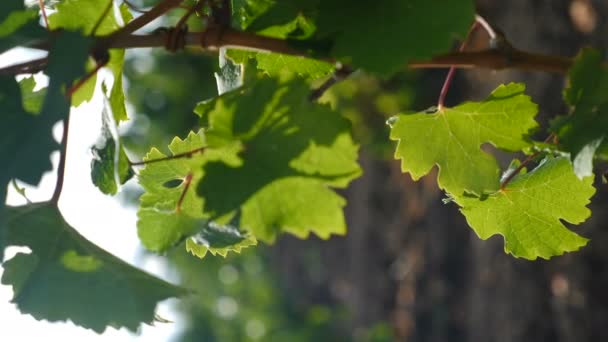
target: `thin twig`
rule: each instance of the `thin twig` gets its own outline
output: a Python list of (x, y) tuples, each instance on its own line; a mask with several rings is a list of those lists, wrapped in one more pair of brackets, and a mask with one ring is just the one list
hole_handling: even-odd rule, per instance
[(328, 89), (337, 83), (349, 77), (354, 71), (348, 66), (338, 66), (330, 78), (328, 79), (322, 84), (317, 88), (312, 91), (309, 97), (309, 101), (315, 101), (319, 99)]
[[(438, 103), (437, 107), (440, 112), (443, 108), (444, 104), (447, 94), (455, 73), (456, 68), (453, 66), (451, 66), (447, 74), (438, 99)], [(476, 20), (472, 25), (466, 35), (464, 39), (459, 48), (459, 52), (463, 52), (466, 47), (467, 43), (470, 38), (471, 34), (480, 26), (479, 22)]]
[[(514, 177), (520, 173), (523, 169), (525, 167), (541, 153), (541, 151), (539, 150), (534, 152), (534, 153), (530, 155), (515, 169), (501, 182), (500, 186), (500, 190), (504, 190), (507, 185), (511, 182)], [(556, 138), (556, 134), (552, 133), (542, 142), (546, 143)]]
[(184, 188), (180, 196), (176, 205), (176, 213), (178, 213), (181, 211), (181, 207), (184, 200), (187, 192), (191, 184), (193, 176), (193, 172), (189, 172), (186, 177), (183, 183), (184, 184)]
[(206, 148), (207, 147), (202, 147), (186, 152), (177, 154), (170, 156), (165, 157), (156, 159), (142, 161), (136, 162), (129, 161), (130, 166), (138, 166), (150, 164), (165, 161), (182, 158), (187, 158), (191, 157), (195, 154), (201, 152), (203, 152)]
[(63, 188), (65, 175), (65, 168), (66, 162), (67, 150), (69, 131), (70, 113), (68, 112), (67, 116), (63, 121), (63, 130), (61, 144), (60, 158), (58, 166), (57, 177), (55, 188), (50, 202), (57, 204), (61, 194)]
[(35, 73), (44, 69), (48, 62), (48, 58), (46, 57), (41, 58), (18, 64), (8, 66), (0, 69), (0, 75), (15, 75), (29, 73)]
[(161, 2), (152, 8), (141, 15), (128, 23), (123, 27), (118, 30), (109, 36), (107, 39), (111, 42), (128, 36), (132, 33), (164, 14), (168, 11), (174, 8), (179, 6), (183, 0), (162, 0)]
[(47, 15), (46, 12), (44, 1), (45, 0), (39, 0), (39, 4), (41, 11), (42, 16), (45, 23), (47, 30), (50, 29), (50, 28)]
[(100, 70), (106, 64), (102, 63), (97, 63), (96, 67), (78, 81), (66, 91), (66, 96), (70, 97), (71, 96), (79, 89), (80, 89), (85, 82), (86, 82)]

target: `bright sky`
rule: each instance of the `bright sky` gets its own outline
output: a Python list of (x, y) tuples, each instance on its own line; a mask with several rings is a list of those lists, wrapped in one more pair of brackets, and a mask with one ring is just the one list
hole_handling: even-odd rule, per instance
[[(95, 188), (90, 179), (91, 147), (96, 141), (101, 129), (101, 117), (102, 101), (101, 94), (97, 93), (92, 101), (72, 110), (66, 166), (65, 183), (59, 205), (60, 209), (66, 220), (84, 236), (109, 252), (135, 265), (174, 283), (176, 279), (169, 279), (163, 273), (164, 266), (161, 258), (141, 260), (138, 256), (141, 246), (137, 237), (135, 208), (123, 207), (119, 201), (103, 194)], [(144, 326), (139, 336), (131, 333), (124, 329), (119, 330), (108, 328), (102, 336), (92, 331), (76, 326), (71, 323), (51, 323), (44, 321), (37, 321), (29, 315), (22, 315), (10, 301), (12, 297), (12, 287), (0, 285), (0, 319), (3, 337), (13, 337), (23, 341), (45, 340), (50, 341), (60, 340), (75, 341), (131, 341), (135, 340), (152, 341), (169, 341), (180, 327), (180, 323), (158, 323), (154, 326)], [(53, 191), (56, 176), (54, 171), (45, 175), (38, 187), (26, 186), (28, 198), (35, 202), (49, 200)], [(24, 58), (33, 58), (31, 52), (23, 49), (15, 49), (0, 55), (0, 67), (24, 61)], [(157, 313), (162, 317), (174, 322), (180, 322), (179, 314), (172, 309), (175, 300), (167, 300), (157, 307)], [(10, 185), (7, 201), (8, 205), (20, 205), (26, 202)], [(54, 130), (54, 136), (58, 141), (61, 135), (62, 128), (59, 123)], [(19, 248), (11, 247), (7, 250), (6, 260), (16, 253)], [(56, 168), (58, 160), (58, 152), (51, 156)], [(130, 180), (130, 186), (135, 186), (135, 180)], [(36, 79), (45, 82), (44, 76)]]

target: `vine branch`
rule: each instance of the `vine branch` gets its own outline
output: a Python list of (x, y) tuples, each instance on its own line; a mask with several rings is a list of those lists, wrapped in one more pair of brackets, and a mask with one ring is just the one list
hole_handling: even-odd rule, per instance
[(69, 132), (70, 112), (69, 114), (69, 110), (67, 115), (63, 121), (63, 129), (61, 143), (60, 157), (58, 167), (57, 178), (56, 183), (53, 194), (51, 200), (52, 203), (57, 204), (62, 192), (64, 183), (65, 175), (65, 169), (67, 153), (67, 148)]
[(136, 162), (129, 161), (130, 166), (139, 166), (170, 160), (184, 158), (189, 158), (193, 156), (193, 155), (197, 153), (202, 152), (206, 149), (206, 147), (202, 147), (193, 150), (161, 158), (155, 159)]
[[(495, 35), (495, 44), (491, 44), (490, 48), (480, 51), (465, 52), (461, 51), (439, 55), (427, 60), (418, 60), (410, 61), (407, 66), (414, 69), (433, 68), (477, 68), (497, 70), (510, 69), (516, 69), (528, 71), (536, 71), (566, 74), (573, 63), (573, 58), (532, 53), (515, 48), (501, 35), (497, 35), (485, 21), (478, 22), (481, 26), (489, 28), (490, 36)], [(327, 57), (321, 58), (311, 56), (309, 52), (295, 47), (285, 40), (267, 37), (253, 33), (235, 30), (225, 26), (210, 25), (207, 29), (201, 32), (188, 32), (182, 29), (180, 38), (184, 47), (201, 48), (208, 51), (214, 51), (224, 47), (254, 51), (271, 52), (317, 59), (332, 63), (336, 63), (335, 59)], [(180, 6), (182, 0), (164, 0), (117, 31), (107, 36), (98, 37), (93, 51), (107, 50), (113, 48), (120, 48), (167, 47), (167, 35), (159, 32), (143, 35), (137, 35), (132, 33), (171, 9)], [(46, 63), (46, 59), (38, 59), (26, 63), (0, 68), (0, 74), (15, 74), (36, 71), (43, 69)], [(46, 50), (51, 49), (50, 40), (32, 45), (31, 47)]]

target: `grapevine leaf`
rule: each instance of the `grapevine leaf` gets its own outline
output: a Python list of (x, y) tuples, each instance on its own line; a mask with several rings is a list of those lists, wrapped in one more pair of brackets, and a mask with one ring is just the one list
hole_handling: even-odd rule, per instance
[(241, 50), (229, 50), (228, 57), (237, 63), (246, 63), (249, 58), (255, 58), (257, 62), (257, 68), (263, 71), (268, 75), (274, 77), (280, 76), (285, 71), (313, 79), (319, 78), (325, 76), (333, 71), (334, 67), (330, 64), (325, 62), (298, 56), (292, 56), (281, 54), (265, 52), (253, 52)]
[(20, 85), (23, 104), (24, 109), (28, 112), (32, 114), (38, 114), (41, 109), (42, 103), (46, 94), (46, 90), (42, 89), (37, 91), (34, 91), (36, 84), (34, 77), (30, 76), (20, 81), (19, 84)]
[(411, 59), (427, 59), (439, 53), (447, 51), (455, 38), (464, 37), (473, 20), (474, 10), (473, 2), (469, 0), (445, 0), (440, 3), (424, 0), (384, 0), (381, 5), (372, 5), (364, 1), (338, 0), (325, 0), (320, 2), (319, 13), (317, 24), (318, 29), (317, 36), (333, 38), (334, 42), (331, 54), (348, 64), (381, 74), (388, 75), (402, 68)]
[[(58, 147), (51, 134), (52, 126), (59, 120), (68, 113), (70, 104), (63, 94), (61, 89), (72, 82), (79, 75), (77, 66), (83, 64), (88, 48), (87, 40), (83, 40), (80, 36), (65, 32), (56, 42), (53, 49), (50, 53), (48, 71), (50, 78), (49, 84), (40, 115), (34, 116), (24, 110), (19, 84), (11, 77), (3, 76), (0, 85), (0, 104), (5, 111), (4, 118), (4, 123), (0, 129), (2, 136), (2, 142), (0, 152), (0, 157), (7, 162), (0, 172), (0, 186), (4, 188), (11, 178), (18, 178), (31, 184), (37, 184), (45, 171), (49, 171), (52, 166), (48, 157), (50, 153)], [(60, 51), (73, 44), (68, 49), (70, 53)]]
[[(571, 158), (575, 161), (580, 153), (589, 153), (589, 149), (599, 140), (603, 140), (599, 146), (595, 146), (595, 153), (600, 152), (604, 157), (608, 155), (604, 153), (608, 147), (608, 112), (608, 68), (602, 65), (602, 58), (597, 50), (585, 49), (579, 55), (569, 73), (570, 83), (564, 93), (564, 99), (572, 107), (570, 115), (559, 117), (552, 123), (552, 130), (557, 133), (560, 146), (566, 151), (571, 152)], [(587, 167), (579, 170), (585, 174), (591, 172), (592, 165), (587, 162)]]
[(115, 124), (109, 116), (108, 111), (104, 108), (102, 112), (102, 132), (99, 142), (92, 148), (93, 158), (91, 165), (91, 175), (93, 183), (105, 194), (113, 195), (117, 193), (119, 186), (125, 183), (135, 175), (131, 167), (127, 156), (117, 136), (114, 132), (117, 127), (109, 127)]
[(76, 324), (100, 333), (108, 326), (125, 327), (133, 331), (137, 330), (141, 323), (153, 323), (156, 303), (167, 298), (185, 294), (185, 291), (150, 275), (130, 265), (106, 252), (84, 238), (64, 220), (56, 206), (48, 202), (8, 208), (8, 245), (26, 246), (31, 249), (31, 254), (20, 253), (4, 263), (3, 284), (12, 285), (14, 293), (13, 301), (22, 313), (30, 314), (38, 320), (59, 321), (70, 320)]
[(61, 91), (84, 71), (84, 63), (88, 50), (88, 41), (79, 35), (68, 32), (64, 32), (54, 43), (53, 48), (49, 54), (47, 72), (50, 78), (49, 83), (39, 115), (35, 116), (28, 113), (24, 107), (20, 88), (13, 76), (0, 76), (0, 106), (3, 110), (3, 123), (0, 127), (0, 160), (6, 161), (0, 169), (0, 247), (5, 228), (6, 220), (4, 212), (7, 184), (14, 178), (18, 178), (30, 184), (38, 184), (44, 172), (52, 170), (52, 165), (49, 158), (50, 153), (59, 147), (52, 136), (52, 126), (69, 112), (70, 104)]
[[(261, 35), (284, 39), (298, 33), (309, 37), (314, 31), (314, 26), (306, 18), (306, 14), (312, 11), (317, 4), (316, 1), (292, 1), (288, 2), (274, 2), (270, 4), (264, 4), (260, 6), (267, 10), (249, 24), (246, 29), (256, 31)], [(245, 64), (249, 58), (256, 59), (258, 69), (263, 71), (270, 76), (275, 77), (287, 72), (314, 79), (322, 77), (332, 72), (334, 68), (331, 64), (318, 60), (303, 57), (267, 52), (256, 52), (241, 50), (229, 50), (227, 56), (236, 63)], [(286, 17), (290, 21), (285, 21)]]
[(20, 0), (3, 0), (0, 4), (0, 54), (14, 47), (21, 45), (25, 45), (41, 39), (48, 35), (48, 32), (38, 24), (38, 16), (37, 11), (25, 9), (24, 2)]
[(273, 241), (279, 232), (288, 232), (302, 238), (312, 232), (326, 239), (332, 233), (343, 234), (346, 230), (342, 211), (345, 201), (330, 188), (344, 187), (361, 172), (357, 162), (357, 147), (351, 139), (349, 122), (326, 106), (312, 103), (307, 100), (309, 87), (301, 80), (277, 80), (264, 78), (252, 86), (239, 89), (199, 105), (195, 111), (201, 116), (204, 124), (208, 126), (207, 137), (209, 151), (232, 149), (233, 156), (204, 164), (204, 174), (196, 190), (205, 200), (205, 213), (213, 217), (221, 217), (224, 222), (233, 218), (240, 212), (238, 225), (241, 229), (249, 231), (257, 238), (267, 241)]
[(214, 255), (220, 255), (224, 257), (230, 252), (240, 253), (241, 249), (258, 244), (253, 236), (244, 234), (235, 227), (228, 225), (220, 225), (214, 222), (209, 222), (192, 237), (186, 241), (186, 247), (187, 251), (200, 258), (205, 257), (208, 252)]
[[(86, 34), (90, 34), (96, 24), (103, 14), (103, 11), (109, 0), (100, 1), (98, 0), (67, 0), (57, 4), (57, 11), (49, 17), (49, 26), (54, 29), (60, 28), (72, 30), (79, 30)], [(127, 120), (124, 94), (122, 86), (122, 71), (124, 60), (124, 49), (114, 49), (110, 51), (110, 59), (107, 66), (113, 74), (114, 78), (114, 82), (110, 91), (110, 97), (113, 113), (117, 122)], [(132, 18), (127, 6), (124, 4), (120, 6), (120, 16), (119, 18), (111, 11), (105, 16), (95, 33), (97, 35), (103, 35), (111, 33), (115, 31), (121, 27), (123, 23), (129, 22)], [(92, 75), (73, 95), (73, 105), (77, 106), (86, 101), (90, 101), (93, 95), (97, 79), (97, 75)], [(94, 69), (93, 65), (88, 69)]]
[(505, 188), (482, 200), (469, 197), (457, 197), (456, 202), (462, 207), (461, 211), (465, 216), (469, 224), (481, 239), (486, 239), (495, 234), (501, 234), (505, 240), (505, 251), (515, 256), (532, 260), (540, 257), (545, 259), (568, 252), (577, 250), (586, 244), (588, 240), (567, 229), (559, 220), (563, 220), (575, 224), (583, 222), (591, 213), (586, 207), (595, 190), (592, 185), (593, 177), (588, 177), (581, 180), (575, 175), (568, 158), (547, 158), (535, 169), (525, 174), (516, 176)]
[[(140, 200), (140, 208), (138, 212), (138, 232), (140, 239), (146, 248), (156, 252), (163, 252), (176, 245), (188, 238), (186, 245), (189, 251), (202, 258), (208, 250), (214, 255), (218, 254), (224, 256), (229, 251), (239, 252), (242, 248), (256, 244), (256, 240), (230, 227), (224, 227), (208, 220), (203, 214), (203, 200), (198, 197), (193, 188), (188, 191), (187, 187), (199, 181), (202, 175), (201, 165), (209, 158), (199, 152), (195, 153), (190, 152), (201, 150), (205, 145), (205, 141), (202, 131), (198, 133), (191, 132), (186, 139), (182, 140), (176, 137), (169, 147), (173, 155), (192, 153), (189, 157), (170, 159), (149, 163), (139, 174), (140, 183), (146, 192), (142, 196)], [(153, 148), (145, 157), (145, 161), (164, 159), (168, 157)], [(178, 211), (177, 209), (180, 198), (182, 198)], [(173, 184), (176, 179), (178, 184)]]
[(291, 25), (298, 16), (310, 17), (314, 15), (319, 2), (318, 0), (293, 0), (289, 1), (273, 0), (235, 0), (233, 3), (233, 17), (238, 21), (238, 25), (243, 29), (259, 32), (272, 27), (283, 27)]
[(428, 173), (436, 164), (439, 168), (438, 183), (441, 188), (458, 197), (466, 192), (478, 195), (492, 192), (498, 189), (500, 171), (495, 158), (479, 149), (483, 143), (490, 143), (499, 148), (515, 152), (530, 145), (525, 136), (538, 126), (533, 117), (537, 114), (537, 107), (524, 92), (524, 84), (500, 85), (486, 100), (479, 102), (470, 102), (451, 108), (445, 108), (433, 114), (422, 113), (399, 115), (389, 120), (392, 127), (390, 137), (398, 142), (395, 156), (402, 160), (402, 170), (411, 174), (414, 179), (418, 179)]

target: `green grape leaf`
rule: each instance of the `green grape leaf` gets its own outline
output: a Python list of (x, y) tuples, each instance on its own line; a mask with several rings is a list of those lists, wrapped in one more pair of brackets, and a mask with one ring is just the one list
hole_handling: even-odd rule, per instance
[(263, 31), (269, 28), (285, 27), (293, 24), (293, 20), (300, 16), (307, 17), (313, 17), (319, 2), (318, 0), (293, 0), (289, 1), (273, 0), (233, 0), (233, 18), (237, 21), (237, 25), (244, 29), (257, 32)]
[[(100, 1), (98, 0), (67, 0), (57, 4), (57, 11), (49, 17), (49, 26), (54, 29), (60, 28), (72, 30), (80, 30), (86, 34), (90, 34), (96, 24), (101, 17), (105, 8), (109, 0)], [(124, 49), (112, 49), (110, 52), (110, 59), (107, 65), (114, 77), (114, 81), (109, 95), (113, 113), (117, 122), (124, 121), (128, 119), (126, 112), (124, 95), (122, 81), (122, 71), (124, 60)], [(94, 35), (105, 35), (113, 32), (117, 30), (125, 23), (131, 20), (132, 16), (129, 11), (127, 5), (123, 4), (120, 7), (120, 18), (116, 18), (112, 10), (106, 15), (97, 29)], [(73, 95), (73, 105), (77, 106), (86, 101), (90, 101), (94, 93), (95, 87), (97, 80), (97, 75), (92, 75)], [(96, 66), (93, 64), (88, 67), (90, 71)]]
[(334, 66), (328, 63), (321, 61), (298, 56), (292, 56), (281, 54), (265, 52), (253, 52), (241, 50), (229, 50), (227, 56), (236, 63), (245, 64), (249, 58), (254, 58), (257, 62), (257, 68), (270, 76), (275, 77), (279, 76), (284, 72), (288, 72), (312, 79), (320, 78), (329, 74), (334, 70)]
[(592, 185), (593, 177), (588, 177), (581, 180), (575, 175), (571, 164), (568, 158), (547, 158), (535, 169), (525, 174), (518, 175), (503, 189), (484, 199), (461, 197), (456, 198), (456, 202), (462, 207), (461, 211), (465, 216), (469, 224), (481, 239), (486, 239), (495, 234), (503, 235), (505, 242), (505, 251), (515, 256), (532, 260), (540, 257), (545, 259), (578, 249), (586, 244), (588, 240), (567, 229), (560, 219), (576, 225), (584, 221), (590, 216), (590, 211), (586, 206), (595, 191)]
[(203, 213), (203, 200), (197, 196), (190, 184), (196, 184), (202, 176), (202, 164), (209, 158), (201, 153), (205, 145), (205, 141), (202, 131), (198, 133), (191, 132), (185, 140), (176, 137), (169, 146), (172, 155), (179, 157), (171, 159), (156, 149), (152, 149), (143, 160), (149, 162), (155, 160), (159, 161), (148, 163), (139, 175), (139, 181), (145, 191), (140, 200), (140, 208), (138, 212), (138, 234), (145, 247), (156, 252), (163, 252), (187, 239), (186, 244), (188, 250), (202, 258), (209, 251), (214, 255), (218, 254), (224, 256), (230, 251), (239, 252), (242, 248), (256, 244), (255, 238), (208, 220)]
[[(263, 2), (259, 4), (252, 4), (246, 3), (244, 7), (237, 8), (236, 11), (247, 12), (246, 8), (260, 16), (251, 15), (254, 19), (246, 25), (248, 30), (255, 31), (262, 35), (276, 38), (285, 39), (295, 34), (309, 36), (314, 32), (315, 26), (305, 17), (318, 5), (316, 1), (296, 1), (284, 2), (279, 1), (275, 2)], [(287, 72), (309, 78), (314, 79), (322, 77), (332, 72), (334, 68), (332, 64), (322, 61), (303, 57), (267, 52), (257, 52), (241, 50), (229, 50), (227, 56), (236, 63), (246, 64), (249, 58), (257, 60), (257, 68), (270, 76), (275, 77)]]
[(57, 207), (48, 201), (19, 207), (8, 207), (8, 245), (25, 246), (31, 248), (31, 254), (20, 253), (4, 263), (3, 285), (12, 285), (14, 293), (13, 301), (22, 313), (30, 314), (38, 320), (44, 319), (52, 322), (70, 320), (76, 324), (100, 333), (109, 325), (118, 328), (125, 327), (135, 332), (142, 323), (152, 324), (154, 317), (156, 304), (164, 299), (185, 294), (186, 291), (146, 273), (130, 265), (108, 253), (84, 238), (64, 220)]
[(37, 114), (40, 112), (44, 98), (46, 95), (46, 90), (42, 89), (37, 91), (34, 91), (36, 84), (34, 77), (31, 76), (24, 79), (19, 82), (23, 104), (23, 108), (28, 112), (32, 114)]
[(456, 37), (463, 38), (474, 20), (474, 11), (473, 0), (446, 0), (439, 2), (423, 0), (387, 0), (373, 6), (364, 1), (338, 0), (325, 0), (320, 3), (317, 25), (319, 37), (329, 37), (335, 41), (330, 54), (345, 63), (387, 76), (404, 67), (407, 62), (413, 59), (427, 59), (437, 54), (448, 51)]
[(356, 161), (358, 148), (351, 139), (349, 122), (326, 106), (309, 102), (307, 98), (310, 90), (302, 80), (278, 80), (263, 78), (253, 85), (235, 90), (208, 102), (202, 103), (195, 109), (208, 129), (206, 133), (209, 154), (214, 151), (225, 151), (224, 159), (207, 161), (203, 166), (204, 174), (197, 187), (198, 194), (205, 199), (205, 213), (225, 223), (239, 215), (238, 226), (265, 241), (273, 241), (279, 232), (286, 232), (305, 238), (311, 231), (324, 239), (333, 234), (344, 234), (346, 229), (342, 209), (345, 204), (344, 199), (335, 193), (332, 187), (344, 187), (353, 179), (360, 175), (361, 171)]
[[(552, 122), (552, 129), (558, 136), (559, 144), (563, 150), (570, 152), (573, 160), (577, 158), (587, 158), (583, 156), (577, 156), (581, 153), (588, 155), (591, 149), (592, 156), (599, 152), (601, 157), (608, 158), (608, 153), (604, 153), (608, 147), (608, 107), (608, 69), (602, 63), (602, 57), (598, 51), (590, 49), (585, 49), (577, 57), (574, 64), (569, 73), (570, 82), (564, 93), (564, 99), (572, 107), (570, 115), (559, 117)], [(592, 163), (586, 162), (584, 168), (578, 168), (577, 174), (582, 176), (592, 172)], [(584, 165), (578, 162), (578, 166)], [(598, 140), (602, 142), (597, 145)]]
[(220, 255), (224, 257), (230, 252), (240, 253), (243, 248), (256, 245), (257, 241), (252, 235), (244, 234), (235, 227), (230, 225), (221, 225), (214, 222), (206, 222), (204, 227), (198, 230), (198, 232), (185, 242), (187, 251), (200, 258), (205, 257), (208, 252), (214, 255)]
[(498, 190), (500, 170), (494, 157), (480, 149), (482, 144), (490, 143), (496, 147), (510, 151), (515, 151), (528, 147), (527, 134), (538, 126), (534, 118), (537, 112), (537, 107), (524, 92), (524, 84), (500, 85), (488, 98), (481, 102), (468, 102), (452, 108), (445, 108), (433, 114), (423, 112), (414, 114), (399, 115), (389, 120), (391, 127), (390, 139), (398, 141), (395, 157), (401, 159), (402, 170), (409, 173), (416, 180), (430, 172), (436, 164), (439, 168), (438, 183), (440, 187), (456, 197), (466, 192), (478, 195)]
[(20, 0), (3, 0), (0, 4), (0, 54), (15, 47), (22, 45), (26, 46), (30, 44), (41, 40), (48, 36), (48, 32), (38, 24), (38, 13), (34, 10), (26, 10), (24, 6), (24, 2)]
[(121, 144), (117, 134), (115, 124), (110, 117), (108, 111), (104, 108), (102, 112), (102, 129), (101, 136), (97, 144), (92, 147), (93, 159), (91, 163), (91, 177), (94, 185), (98, 187), (102, 193), (112, 195), (116, 194), (120, 185), (125, 183), (134, 176), (134, 172), (130, 165), (128, 158)]

